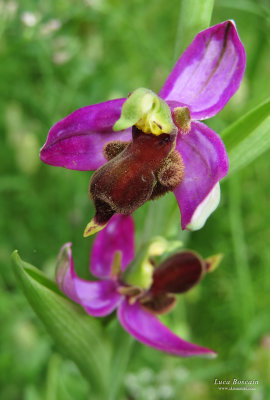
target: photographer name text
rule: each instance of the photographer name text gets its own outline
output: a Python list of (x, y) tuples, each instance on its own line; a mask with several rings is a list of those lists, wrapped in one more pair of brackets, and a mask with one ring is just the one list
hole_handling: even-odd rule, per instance
[(257, 380), (242, 380), (234, 378), (233, 380), (221, 380), (216, 378), (214, 381), (214, 384), (217, 385), (258, 385), (259, 383), (259, 381)]

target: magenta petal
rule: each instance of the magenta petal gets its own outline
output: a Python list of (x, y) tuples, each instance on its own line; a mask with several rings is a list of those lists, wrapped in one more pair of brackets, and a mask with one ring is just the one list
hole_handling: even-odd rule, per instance
[(68, 297), (74, 301), (80, 303), (76, 290), (74, 280), (74, 276), (76, 276), (72, 254), (72, 250), (71, 249), (72, 245), (69, 241), (69, 243), (64, 244), (60, 250), (59, 254), (57, 258), (55, 276), (56, 274), (56, 281), (59, 288)]
[(129, 141), (131, 138), (131, 129), (118, 132), (114, 132), (112, 128), (114, 124), (120, 117), (122, 105), (126, 99), (118, 99), (84, 107), (75, 111), (54, 125), (50, 130), (45, 144), (41, 150), (40, 157), (42, 161), (50, 165), (63, 167), (75, 170), (94, 170), (98, 168), (106, 162), (102, 151), (105, 144), (113, 140)]
[(98, 233), (93, 244), (91, 256), (90, 269), (92, 274), (97, 277), (104, 278), (110, 277), (111, 269), (114, 256), (116, 251), (120, 251), (122, 254), (122, 271), (133, 260), (134, 256), (135, 248), (134, 225), (133, 219), (131, 216), (127, 216), (116, 214), (111, 219), (107, 226), (102, 231)]
[(206, 119), (218, 113), (225, 105), (237, 90), (241, 82), (245, 68), (246, 60), (244, 48), (240, 40), (235, 26), (232, 21), (227, 21), (214, 26), (199, 33), (177, 62), (165, 83), (160, 92), (160, 96), (167, 100), (178, 101), (189, 106), (192, 119)]
[[(201, 122), (191, 122), (191, 131), (185, 135), (179, 134), (177, 139), (176, 148), (182, 156), (185, 168), (185, 174), (183, 182), (175, 189), (174, 193), (177, 199), (181, 213), (181, 221), (182, 229), (198, 229), (201, 227), (195, 228), (189, 227), (188, 224), (194, 223), (193, 217), (199, 218), (200, 205), (204, 206), (204, 203), (215, 190), (218, 182), (221, 179), (227, 174), (229, 165), (228, 157), (223, 143), (219, 136), (212, 130)], [(205, 219), (209, 216), (206, 214)]]
[(214, 356), (217, 354), (209, 349), (188, 342), (180, 338), (172, 332), (165, 326), (152, 314), (142, 308), (138, 302), (132, 305), (129, 304), (127, 300), (123, 301), (118, 308), (118, 317), (125, 330), (139, 341), (148, 346), (154, 347), (156, 349), (170, 354), (184, 357), (193, 356)]
[(117, 306), (121, 300), (122, 296), (117, 291), (118, 286), (116, 282), (110, 280), (104, 281), (98, 281), (94, 282), (86, 281), (78, 277), (75, 271), (74, 266), (71, 248), (71, 243), (66, 243), (61, 249), (57, 260), (56, 279), (59, 289), (74, 301), (84, 307), (87, 313), (94, 316), (104, 316), (110, 314)]
[(83, 280), (77, 277), (75, 280), (75, 286), (78, 296), (80, 300), (80, 304), (83, 306), (87, 313), (93, 316), (100, 317), (105, 316), (111, 313), (119, 304), (122, 298), (122, 296), (117, 291), (118, 286), (117, 282), (110, 280), (98, 281), (92, 282)]

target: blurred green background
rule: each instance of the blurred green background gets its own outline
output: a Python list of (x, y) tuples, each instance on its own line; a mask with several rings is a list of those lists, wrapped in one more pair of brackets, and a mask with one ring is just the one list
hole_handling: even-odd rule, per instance
[[(72, 240), (77, 272), (87, 278), (91, 241), (82, 238), (83, 229), (93, 214), (93, 208), (87, 194), (90, 173), (64, 170), (44, 165), (39, 161), (39, 152), (51, 125), (79, 107), (123, 96), (138, 87), (148, 87), (158, 92), (172, 67), (181, 44), (181, 37), (177, 39), (180, 2), (175, 0), (85, 0), (78, 3), (74, 0), (34, 1), (0, 0), (0, 125), (1, 129), (0, 224), (0, 398), (4, 400), (26, 400), (91, 399), (91, 389), (73, 362), (62, 356), (17, 286), (10, 264), (10, 253), (17, 248), (24, 259), (43, 270), (49, 277), (53, 277), (56, 256), (63, 243)], [(270, 400), (270, 245), (270, 212), (269, 151), (247, 167), (222, 182), (222, 203), (202, 230), (189, 235), (181, 233), (179, 212), (172, 196), (143, 206), (135, 215), (138, 243), (146, 238), (159, 233), (184, 240), (186, 246), (206, 256), (223, 252), (224, 258), (220, 267), (189, 293), (180, 297), (177, 308), (165, 319), (168, 326), (184, 338), (216, 350), (219, 355), (216, 360), (174, 358), (132, 342), (131, 354), (118, 400), (173, 400), (239, 399)], [(270, 0), (216, 0), (210, 25), (229, 19), (234, 19), (247, 53), (247, 69), (241, 88), (221, 113), (208, 122), (210, 126), (218, 132), (268, 97), (270, 92)], [(227, 392), (218, 390), (214, 378), (226, 380), (233, 378), (259, 380), (256, 391)]]

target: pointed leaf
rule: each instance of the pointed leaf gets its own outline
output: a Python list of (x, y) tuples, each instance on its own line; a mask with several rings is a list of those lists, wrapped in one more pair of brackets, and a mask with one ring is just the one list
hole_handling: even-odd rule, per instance
[(258, 157), (270, 147), (270, 99), (269, 99), (243, 116), (230, 126), (223, 131), (222, 138), (229, 156), (230, 164), (229, 173), (233, 173), (249, 164), (251, 162)]
[(14, 271), (18, 282), (30, 304), (53, 338), (66, 355), (76, 363), (83, 374), (88, 379), (93, 391), (101, 395), (106, 396), (109, 363), (110, 359), (110, 352), (108, 346), (97, 321), (86, 314), (76, 305), (62, 296), (54, 283), (48, 279), (36, 268), (22, 261), (16, 250), (12, 256)]

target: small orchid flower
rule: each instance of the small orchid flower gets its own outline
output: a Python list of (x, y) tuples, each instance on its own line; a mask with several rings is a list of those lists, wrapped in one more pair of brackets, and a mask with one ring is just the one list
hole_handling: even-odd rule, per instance
[(70, 298), (82, 306), (88, 314), (97, 317), (103, 317), (117, 309), (117, 316), (124, 329), (142, 343), (168, 353), (180, 356), (214, 356), (216, 352), (185, 341), (178, 337), (159, 321), (157, 316), (171, 310), (176, 302), (175, 294), (184, 293), (198, 283), (204, 274), (218, 262), (216, 258), (204, 261), (198, 254), (188, 251), (177, 253), (168, 258), (154, 269), (152, 256), (158, 253), (158, 242), (153, 242), (134, 257), (134, 224), (131, 216), (114, 215), (104, 229), (96, 237), (93, 245), (90, 264), (90, 272), (100, 281), (87, 281), (78, 277), (74, 268), (70, 242), (65, 244), (60, 251), (57, 263), (56, 278), (59, 288)]
[(51, 128), (46, 142), (41, 151), (41, 160), (48, 164), (78, 170), (96, 170), (90, 182), (90, 197), (94, 202), (96, 210), (95, 218), (86, 226), (85, 237), (103, 228), (115, 213), (129, 215), (148, 200), (155, 199), (170, 191), (174, 193), (180, 208), (182, 229), (196, 230), (201, 228), (219, 203), (220, 197), (219, 181), (228, 173), (228, 159), (224, 145), (219, 136), (210, 128), (198, 121), (214, 116), (223, 108), (239, 87), (245, 68), (245, 51), (232, 21), (227, 21), (200, 32), (178, 60), (158, 95), (147, 89), (136, 89), (127, 99), (122, 98), (84, 107), (72, 113)]

